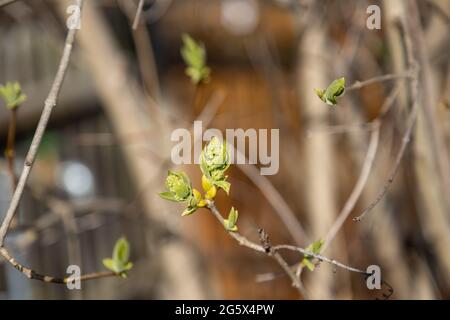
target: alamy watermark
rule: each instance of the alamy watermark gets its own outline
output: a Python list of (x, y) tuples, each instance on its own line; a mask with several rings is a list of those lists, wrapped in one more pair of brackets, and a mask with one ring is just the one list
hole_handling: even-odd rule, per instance
[(77, 265), (71, 265), (67, 267), (66, 273), (69, 274), (66, 281), (66, 285), (69, 290), (81, 290), (81, 278), (80, 280), (81, 274), (81, 268)]
[[(273, 175), (279, 172), (279, 129), (270, 129), (270, 136), (268, 129), (225, 129), (225, 141), (220, 130), (212, 128), (203, 131), (202, 121), (194, 121), (193, 138), (189, 129), (181, 128), (175, 129), (170, 136), (172, 142), (179, 142), (172, 148), (171, 155), (171, 159), (173, 163), (177, 165), (184, 164), (199, 164), (200, 155), (202, 150), (202, 143), (209, 141), (215, 136), (222, 142), (226, 141), (231, 164), (261, 164), (260, 171), (261, 175)], [(248, 157), (246, 157), (246, 150), (248, 150)]]
[(369, 290), (372, 290), (377, 289), (377, 290), (381, 289), (381, 268), (377, 265), (369, 265), (366, 270), (367, 274), (371, 274), (367, 277), (366, 281), (366, 285)]
[(69, 30), (77, 30), (81, 29), (81, 10), (79, 6), (74, 4), (67, 7), (66, 12), (69, 16), (66, 21), (66, 25)]

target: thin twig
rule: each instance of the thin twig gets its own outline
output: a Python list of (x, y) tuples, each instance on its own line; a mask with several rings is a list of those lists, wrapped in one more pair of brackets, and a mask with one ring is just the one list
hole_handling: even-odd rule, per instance
[[(24, 166), (7, 212), (0, 228), (0, 247), (2, 247), (7, 233), (12, 220), (18, 207), (20, 201), (33, 164), (36, 158), (38, 149), (47, 126), (49, 119), (58, 99), (60, 91), (70, 60), (73, 45), (77, 29), (75, 28), (68, 31), (64, 49), (55, 78), (48, 96), (45, 102), (43, 110), (30, 147), (25, 160)], [(81, 8), (83, 0), (77, 0), (77, 5)]]
[[(309, 241), (308, 236), (306, 232), (294, 213), (278, 190), (273, 185), (267, 177), (260, 175), (256, 166), (252, 165), (237, 164), (237, 166), (258, 188), (278, 215), (292, 237), (297, 245), (301, 245), (308, 241)], [(234, 150), (235, 154), (245, 159), (245, 163), (249, 163), (249, 162), (245, 155), (234, 146), (229, 146), (235, 149)]]
[(0, 0), (0, 7), (3, 7), (13, 3), (14, 2), (18, 0)]
[(351, 194), (345, 204), (338, 217), (330, 229), (325, 237), (322, 252), (324, 252), (328, 246), (333, 240), (338, 232), (342, 227), (344, 223), (355, 207), (357, 202), (360, 197), (367, 182), (372, 169), (379, 142), (381, 122), (394, 103), (396, 98), (398, 95), (400, 87), (397, 85), (385, 100), (378, 117), (370, 123), (372, 130), (369, 145), (360, 175), (353, 189)]
[(361, 81), (357, 81), (350, 86), (345, 89), (347, 92), (355, 90), (360, 89), (363, 87), (376, 83), (383, 82), (391, 80), (406, 79), (413, 78), (412, 71), (410, 70), (405, 71), (405, 72), (397, 74), (388, 74), (368, 79), (369, 80)]
[(340, 230), (350, 214), (353, 210), (367, 182), (372, 169), (375, 157), (378, 147), (379, 138), (380, 134), (380, 125), (378, 121), (376, 127), (371, 133), (370, 142), (360, 175), (353, 189), (351, 194), (337, 218), (325, 237), (322, 251), (324, 251), (333, 240), (338, 232)]
[[(366, 214), (374, 208), (381, 200), (385, 195), (392, 184), (400, 167), (401, 162), (411, 138), (412, 133), (417, 117), (419, 107), (418, 86), (418, 81), (419, 67), (412, 57), (411, 49), (407, 49), (409, 56), (409, 60), (412, 76), (412, 80), (411, 87), (413, 103), (408, 119), (407, 124), (407, 128), (403, 136), (400, 148), (395, 159), (393, 167), (392, 167), (387, 180), (374, 200), (363, 210), (361, 214), (353, 219), (354, 222), (360, 222), (364, 218)], [(406, 38), (407, 45), (409, 44), (408, 36)]]
[(332, 265), (346, 270), (352, 272), (363, 274), (367, 274), (367, 272), (363, 270), (348, 266), (333, 259), (330, 259), (319, 254), (315, 254), (311, 252), (300, 247), (298, 247), (291, 245), (278, 245), (273, 247), (273, 249), (277, 251), (283, 249), (300, 252), (304, 255), (311, 256), (315, 258), (319, 261), (328, 263)]
[(142, 14), (142, 12), (144, 4), (144, 0), (140, 0), (134, 20), (132, 27), (134, 31), (135, 30), (136, 30), (138, 26), (141, 14)]
[[(348, 266), (335, 260), (330, 259), (321, 255), (313, 253), (305, 249), (291, 245), (281, 245), (271, 246), (269, 242), (262, 245), (253, 242), (237, 232), (227, 231), (229, 235), (237, 241), (241, 245), (258, 252), (264, 253), (275, 259), (285, 272), (291, 279), (294, 285), (302, 295), (306, 294), (300, 280), (291, 268), (277, 251), (285, 249), (300, 252), (306, 255), (312, 256), (320, 261), (324, 261), (330, 264), (352, 272), (363, 274), (367, 274), (365, 271)], [(224, 224), (224, 219), (212, 200), (207, 202), (207, 207), (210, 211), (223, 226)]]
[(112, 271), (107, 271), (89, 274), (83, 275), (78, 278), (74, 277), (59, 278), (40, 274), (31, 269), (24, 266), (17, 262), (4, 247), (0, 247), (0, 255), (7, 261), (16, 269), (29, 279), (37, 280), (48, 283), (59, 284), (66, 284), (70, 281), (85, 281), (102, 278), (120, 276)]

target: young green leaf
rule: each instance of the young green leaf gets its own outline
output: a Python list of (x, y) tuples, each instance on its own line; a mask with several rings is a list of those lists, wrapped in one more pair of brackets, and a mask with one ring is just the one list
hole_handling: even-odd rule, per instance
[(113, 252), (113, 260), (118, 262), (123, 265), (124, 265), (128, 262), (129, 258), (129, 244), (125, 237), (122, 237), (117, 240)]
[(21, 104), (26, 101), (27, 97), (26, 95), (22, 93), (21, 85), (17, 82), (13, 83), (12, 82), (8, 82), (5, 86), (1, 85), (0, 86), (0, 96), (4, 101), (8, 109), (15, 109)]
[(229, 231), (236, 232), (238, 231), (238, 227), (236, 225), (238, 217), (238, 211), (233, 208), (235, 207), (232, 207), (229, 214), (228, 219), (224, 219), (224, 224), (225, 228)]
[[(314, 242), (308, 246), (305, 250), (314, 254), (319, 254), (324, 243), (325, 242), (321, 239), (319, 240)], [(310, 271), (314, 271), (315, 267), (315, 265), (311, 261), (315, 258), (311, 255), (307, 254), (305, 254), (303, 259), (301, 263), (302, 265), (307, 267)]]
[(166, 200), (177, 202), (189, 202), (193, 196), (193, 193), (190, 180), (184, 172), (177, 172), (169, 170), (168, 175), (166, 179), (166, 187), (168, 191), (160, 193), (159, 194), (160, 197)]
[(182, 37), (183, 45), (181, 49), (181, 54), (183, 59), (187, 66), (186, 73), (191, 79), (194, 84), (198, 84), (202, 82), (208, 82), (210, 74), (210, 68), (207, 67), (206, 62), (206, 51), (203, 44), (194, 40), (191, 36), (187, 34), (183, 34)]
[(319, 89), (314, 89), (315, 92), (320, 99), (326, 103), (330, 105), (336, 105), (337, 103), (337, 98), (343, 96), (345, 92), (345, 79), (344, 77), (334, 80), (325, 90)]
[(181, 215), (181, 216), (185, 216), (193, 214), (198, 208), (198, 206), (194, 205), (196, 206), (189, 206), (185, 208)]
[(129, 261), (130, 251), (130, 247), (128, 242), (125, 237), (122, 237), (117, 240), (113, 250), (112, 258), (106, 258), (102, 261), (104, 266), (108, 269), (122, 276), (122, 277), (126, 277), (126, 272), (130, 270), (134, 265)]

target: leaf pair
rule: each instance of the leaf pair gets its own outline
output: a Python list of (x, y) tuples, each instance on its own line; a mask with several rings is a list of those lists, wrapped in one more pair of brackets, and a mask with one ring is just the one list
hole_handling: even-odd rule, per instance
[(103, 259), (103, 263), (106, 268), (120, 275), (126, 279), (126, 272), (130, 270), (133, 266), (132, 262), (129, 261), (130, 253), (130, 247), (128, 242), (125, 237), (120, 237), (122, 238), (118, 239), (114, 247), (113, 252), (112, 258), (107, 258)]
[(197, 42), (191, 37), (187, 33), (182, 35), (183, 46), (181, 49), (181, 54), (183, 59), (187, 66), (186, 73), (191, 79), (194, 84), (198, 84), (202, 82), (208, 82), (210, 74), (210, 68), (206, 64), (206, 51), (203, 44), (199, 42)]
[(343, 77), (333, 81), (325, 90), (319, 89), (315, 89), (315, 92), (321, 100), (330, 105), (336, 105), (337, 103), (337, 98), (343, 96), (345, 93), (345, 78)]
[[(309, 245), (305, 250), (314, 254), (320, 254), (320, 252), (324, 243), (324, 241), (322, 240), (318, 240)], [(303, 259), (301, 263), (302, 265), (307, 267), (310, 271), (314, 271), (315, 267), (315, 266), (312, 261), (313, 261), (314, 257), (312, 255), (306, 254), (305, 254)]]
[(22, 93), (21, 85), (17, 82), (11, 83), (13, 82), (8, 82), (5, 86), (1, 85), (0, 86), (0, 95), (4, 101), (8, 109), (14, 109), (16, 108), (24, 102), (26, 101), (27, 97), (26, 95)]

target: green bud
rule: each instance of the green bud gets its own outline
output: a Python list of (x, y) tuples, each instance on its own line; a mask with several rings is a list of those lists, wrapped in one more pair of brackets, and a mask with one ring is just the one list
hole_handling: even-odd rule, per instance
[(103, 259), (103, 263), (106, 268), (116, 273), (121, 275), (122, 277), (126, 277), (126, 272), (130, 270), (133, 266), (132, 262), (129, 261), (130, 253), (130, 247), (129, 243), (125, 237), (121, 237), (121, 238), (117, 240), (113, 250), (113, 254), (112, 258), (107, 258)]
[[(321, 239), (317, 241), (316, 241), (311, 244), (306, 248), (304, 249), (307, 251), (315, 254), (319, 254), (321, 250), (324, 243), (325, 242)], [(311, 261), (315, 258), (311, 255), (307, 254), (305, 254), (303, 259), (301, 263), (302, 265), (307, 267), (310, 271), (314, 271), (315, 267), (315, 265)]]
[(194, 84), (198, 84), (202, 82), (208, 82), (210, 74), (210, 68), (207, 67), (206, 62), (206, 51), (204, 47), (203, 43), (197, 42), (190, 36), (187, 34), (183, 34), (182, 37), (183, 45), (181, 49), (181, 55), (183, 59), (187, 66), (186, 73), (191, 79)]
[(166, 187), (169, 192), (163, 192), (159, 194), (162, 198), (168, 200), (176, 202), (186, 202), (191, 200), (193, 193), (190, 181), (186, 174), (183, 172), (175, 172), (169, 170), (168, 175), (166, 181)]
[(237, 228), (236, 224), (238, 217), (238, 211), (233, 208), (235, 207), (232, 207), (229, 214), (228, 219), (224, 219), (224, 225), (227, 230), (233, 232), (237, 232), (238, 230), (238, 226)]
[(227, 151), (226, 143), (221, 143), (217, 137), (213, 137), (209, 143), (207, 144), (202, 152), (200, 159), (200, 166), (201, 170), (207, 181), (202, 180), (203, 188), (208, 187), (208, 182), (209, 182), (218, 187), (224, 189), (227, 193), (229, 192), (230, 184), (225, 181), (227, 177), (224, 172), (229, 168), (230, 164), (230, 159), (229, 155)]
[(0, 96), (5, 102), (7, 108), (10, 109), (15, 109), (21, 104), (26, 101), (27, 97), (26, 95), (22, 93), (21, 85), (17, 82), (13, 83), (9, 82), (4, 86), (0, 86)]
[(229, 165), (229, 157), (228, 153), (226, 149), (226, 143), (222, 143), (217, 137), (213, 137), (204, 149), (203, 154), (203, 160), (206, 166), (210, 172), (218, 169), (222, 170), (226, 170)]
[(315, 92), (320, 99), (326, 103), (330, 105), (336, 105), (337, 103), (337, 98), (343, 96), (345, 92), (345, 78), (343, 77), (333, 81), (325, 90), (319, 89), (314, 89)]

